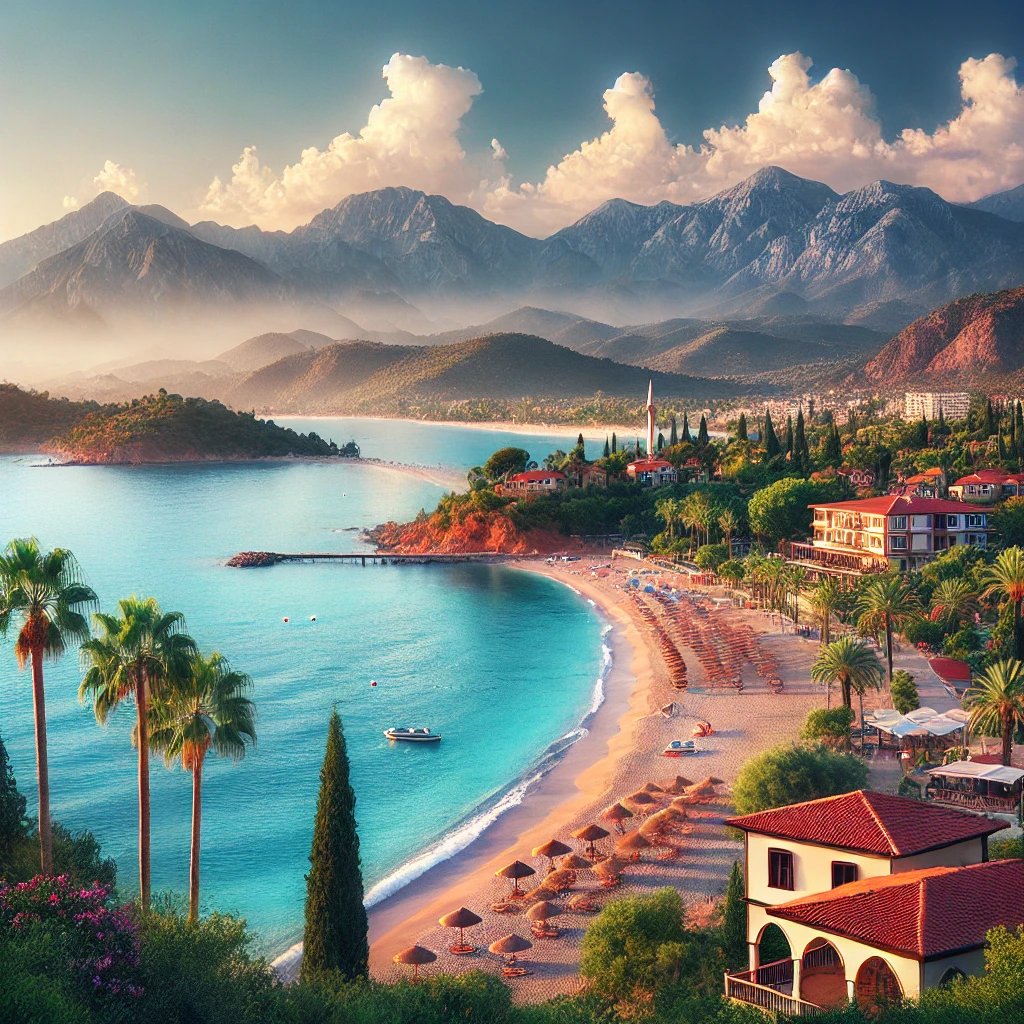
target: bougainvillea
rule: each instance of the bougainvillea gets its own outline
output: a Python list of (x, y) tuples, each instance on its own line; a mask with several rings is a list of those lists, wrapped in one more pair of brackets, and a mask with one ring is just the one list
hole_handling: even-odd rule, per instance
[(112, 996), (135, 998), (143, 993), (137, 983), (139, 965), (139, 944), (137, 928), (127, 908), (111, 905), (109, 889), (98, 884), (85, 888), (73, 884), (68, 875), (49, 877), (39, 875), (27, 882), (0, 887), (0, 934), (42, 932), (54, 946), (66, 969), (80, 978), (87, 990), (97, 997)]

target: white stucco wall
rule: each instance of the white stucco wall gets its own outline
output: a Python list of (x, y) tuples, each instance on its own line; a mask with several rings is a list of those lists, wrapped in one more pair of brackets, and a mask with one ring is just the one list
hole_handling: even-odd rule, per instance
[(895, 859), (892, 863), (892, 874), (941, 866), (963, 866), (983, 862), (983, 844), (981, 838), (968, 841), (910, 857)]

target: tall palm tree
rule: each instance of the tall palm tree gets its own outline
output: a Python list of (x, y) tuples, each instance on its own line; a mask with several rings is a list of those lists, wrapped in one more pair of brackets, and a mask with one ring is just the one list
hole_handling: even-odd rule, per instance
[(1013, 733), (1017, 727), (1024, 724), (1024, 664), (1015, 659), (1005, 659), (992, 664), (977, 677), (965, 696), (965, 705), (970, 711), (970, 726), (972, 730), (988, 734), (1000, 734), (1002, 738), (1002, 765), (1011, 765)]
[(718, 516), (717, 523), (723, 534), (725, 546), (726, 545), (728, 558), (732, 559), (732, 535), (738, 529), (739, 521), (735, 513), (730, 509), (726, 509)]
[(43, 661), (60, 659), (70, 645), (81, 642), (89, 637), (87, 611), (98, 604), (96, 593), (85, 584), (79, 565), (70, 551), (58, 548), (42, 553), (35, 538), (12, 540), (0, 555), (0, 634), (6, 634), (14, 621), (21, 625), (15, 645), (15, 655), (20, 669), (31, 663), (36, 747), (38, 795), (38, 824), (42, 874), (52, 874), (53, 869)]
[(1024, 606), (1024, 551), (1016, 546), (1001, 551), (984, 575), (986, 586), (983, 594), (986, 598), (995, 596), (1012, 603), (1014, 628), (1014, 652), (1017, 660), (1024, 660), (1024, 621), (1022, 621), (1022, 606)]
[(202, 775), (206, 755), (211, 748), (218, 755), (229, 756), (237, 763), (245, 754), (246, 742), (255, 746), (255, 705), (245, 694), (251, 690), (252, 680), (245, 674), (231, 670), (226, 658), (215, 652), (208, 659), (198, 655), (190, 662), (183, 676), (171, 680), (163, 695), (154, 699), (150, 714), (150, 739), (153, 750), (162, 753), (169, 768), (177, 760), (192, 776), (192, 810), (189, 903), (189, 922), (198, 922), (201, 823), (202, 811)]
[(945, 621), (954, 632), (963, 620), (978, 609), (978, 598), (976, 590), (966, 579), (943, 579), (937, 586), (931, 598), (931, 618), (935, 621)]
[(908, 582), (900, 575), (886, 574), (873, 577), (865, 584), (858, 602), (860, 613), (858, 628), (863, 632), (884, 632), (885, 638), (887, 671), (886, 682), (891, 685), (893, 669), (893, 634), (903, 628), (920, 615), (921, 607), (916, 594)]
[(810, 601), (820, 626), (821, 647), (828, 646), (831, 636), (831, 623), (832, 617), (839, 608), (841, 600), (841, 589), (837, 580), (833, 577), (825, 576), (820, 579), (812, 590), (810, 596)]
[(799, 626), (799, 605), (801, 593), (807, 578), (807, 571), (803, 566), (790, 566), (786, 574), (786, 581), (792, 592), (793, 596), (793, 618), (794, 626)]
[(835, 681), (840, 684), (844, 707), (852, 708), (852, 693), (857, 692), (860, 706), (861, 742), (863, 750), (863, 695), (867, 689), (880, 687), (884, 672), (873, 651), (864, 643), (848, 637), (844, 637), (821, 648), (810, 673), (813, 680), (826, 686), (830, 701), (831, 686)]
[(133, 738), (138, 754), (139, 856), (140, 893), (143, 909), (148, 909), (150, 900), (150, 818), (148, 705), (150, 698), (161, 698), (170, 680), (185, 676), (190, 661), (196, 656), (196, 645), (187, 633), (183, 614), (175, 612), (164, 613), (154, 598), (143, 599), (133, 596), (118, 602), (120, 615), (96, 614), (94, 620), (102, 634), (82, 644), (84, 675), (79, 690), (80, 700), (91, 694), (96, 718), (101, 725), (106, 723), (111, 712), (123, 703), (133, 700), (136, 708), (136, 724)]

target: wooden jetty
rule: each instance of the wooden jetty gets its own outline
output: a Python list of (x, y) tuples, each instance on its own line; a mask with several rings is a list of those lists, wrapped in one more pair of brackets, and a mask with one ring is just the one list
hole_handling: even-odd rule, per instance
[(408, 554), (366, 551), (362, 552), (304, 552), (292, 553), (270, 552), (240, 552), (227, 562), (230, 567), (253, 568), (296, 562), (316, 563), (325, 562), (347, 564), (372, 565), (495, 563), (523, 556), (499, 554), (491, 552), (463, 553), (449, 553), (435, 552)]

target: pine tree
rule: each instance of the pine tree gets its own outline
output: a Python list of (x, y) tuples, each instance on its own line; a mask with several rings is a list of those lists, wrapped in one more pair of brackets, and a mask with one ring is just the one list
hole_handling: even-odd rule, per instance
[(670, 419), (670, 430), (669, 445), (674, 446), (678, 444), (678, 440), (677, 423), (674, 414)]
[(664, 435), (659, 431), (657, 438), (657, 451), (660, 452), (664, 449), (665, 443)]
[(708, 429), (705, 415), (702, 413), (698, 429), (697, 444), (701, 447), (705, 447), (709, 441)]
[(687, 415), (684, 411), (682, 434), (681, 435), (681, 439), (683, 443), (692, 443), (693, 439), (689, 428)]
[(795, 432), (794, 448), (796, 457), (803, 472), (806, 473), (810, 467), (810, 455), (806, 437), (805, 424), (802, 407), (798, 412), (796, 423)]
[(614, 453), (617, 451), (617, 441), (616, 434), (613, 432), (611, 436), (611, 452)]
[(743, 441), (748, 441), (748, 431), (745, 413), (741, 412), (739, 418), (737, 429), (737, 439)]
[(363, 901), (363, 887), (359, 855), (359, 841), (354, 812), (356, 799), (349, 780), (349, 765), (340, 717), (335, 709), (330, 718), (326, 751), (321, 773), (307, 886), (303, 954), (300, 976), (304, 982), (324, 971), (337, 970), (348, 980), (368, 975), (368, 923)]
[(769, 410), (766, 410), (765, 415), (764, 441), (765, 447), (766, 457), (769, 461), (781, 454), (781, 447), (774, 428)]
[(603, 454), (605, 458), (609, 457), (611, 450), (608, 437), (606, 437)]
[(785, 442), (785, 452), (792, 458), (794, 451), (794, 430), (792, 416), (788, 414), (787, 419)]
[(27, 798), (18, 791), (16, 781), (3, 740), (0, 737), (0, 878), (3, 878), (11, 862), (13, 852), (18, 842), (27, 836), (29, 824), (26, 815)]
[(576, 446), (581, 448), (585, 447), (585, 443), (584, 438), (581, 431), (577, 439)]
[(739, 862), (734, 861), (726, 889), (722, 926), (722, 937), (726, 968), (734, 970), (745, 966), (748, 961), (747, 936), (747, 909), (744, 897), (744, 883), (743, 874)]

